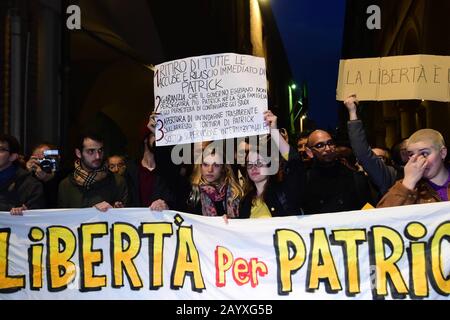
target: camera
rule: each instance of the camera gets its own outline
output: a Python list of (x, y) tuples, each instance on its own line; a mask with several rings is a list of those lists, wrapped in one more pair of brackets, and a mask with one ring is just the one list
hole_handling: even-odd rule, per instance
[(44, 172), (49, 173), (56, 171), (58, 168), (59, 155), (59, 151), (57, 150), (45, 150), (43, 153), (43, 158), (37, 159), (38, 162), (40, 167)]

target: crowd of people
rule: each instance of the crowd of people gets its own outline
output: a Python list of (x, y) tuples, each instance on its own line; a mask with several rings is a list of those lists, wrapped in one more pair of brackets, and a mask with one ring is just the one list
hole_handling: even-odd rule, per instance
[[(444, 201), (450, 201), (450, 185), (449, 164), (446, 160), (447, 150), (442, 134), (432, 129), (422, 129), (397, 144), (391, 149), (371, 147), (367, 141), (362, 122), (357, 115), (358, 100), (355, 94), (343, 101), (350, 117), (347, 124), (349, 145), (337, 145), (330, 132), (319, 130), (301, 134), (296, 142), (297, 149), (288, 143), (286, 132), (277, 128), (277, 117), (270, 111), (264, 112), (264, 120), (270, 128), (270, 134), (258, 137), (256, 144), (247, 141), (239, 146), (245, 154), (245, 163), (229, 163), (224, 150), (214, 147), (215, 143), (204, 143), (202, 157), (197, 163), (176, 165), (171, 160), (171, 148), (155, 146), (155, 115), (151, 116), (142, 138), (142, 154), (135, 162), (122, 155), (105, 155), (104, 150), (104, 141), (97, 132), (81, 132), (74, 151), (76, 158), (71, 172), (65, 172), (57, 167), (45, 167), (42, 160), (46, 151), (57, 148), (45, 142), (35, 147), (28, 159), (21, 156), (20, 145), (15, 137), (5, 134), (0, 134), (0, 211), (8, 211), (13, 215), (22, 215), (29, 209), (62, 208), (81, 208), (94, 207), (100, 211), (105, 212), (112, 208), (137, 207), (146, 207), (153, 211), (160, 211), (170, 209), (207, 216), (223, 216), (227, 218), (264, 218), (280, 216), (327, 213), (362, 209), (368, 206), (381, 207)], [(276, 150), (276, 154), (267, 154), (267, 150)]]

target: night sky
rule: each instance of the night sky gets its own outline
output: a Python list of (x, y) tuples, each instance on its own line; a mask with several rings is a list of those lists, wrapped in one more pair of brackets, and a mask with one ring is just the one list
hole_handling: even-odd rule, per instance
[(345, 12), (345, 0), (324, 0), (320, 1), (308, 0), (265, 0), (270, 1), (285, 48), (295, 81), (299, 86), (303, 81), (307, 82), (309, 93), (309, 108), (308, 117), (312, 119), (317, 123), (318, 127), (334, 129), (337, 124), (337, 109), (338, 105), (335, 98), (338, 69), (341, 52)]

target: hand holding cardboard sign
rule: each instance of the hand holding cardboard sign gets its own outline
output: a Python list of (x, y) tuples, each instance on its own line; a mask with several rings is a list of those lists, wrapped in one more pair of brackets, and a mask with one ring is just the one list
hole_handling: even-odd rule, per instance
[(359, 102), (357, 99), (357, 98), (356, 94), (353, 94), (349, 96), (344, 100), (344, 105), (345, 105), (349, 113), (350, 120), (357, 120), (357, 106)]

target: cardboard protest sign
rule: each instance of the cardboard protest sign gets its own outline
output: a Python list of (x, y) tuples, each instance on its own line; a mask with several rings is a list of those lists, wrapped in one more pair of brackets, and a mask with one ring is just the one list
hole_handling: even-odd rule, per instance
[(411, 55), (407, 56), (397, 56), (377, 58), (359, 59), (341, 60), (339, 67), (339, 75), (337, 87), (336, 99), (342, 101), (350, 95), (355, 93), (360, 101), (369, 100), (379, 101), (392, 100), (419, 99), (446, 102), (450, 102), (450, 57), (444, 56), (422, 55)]
[(265, 63), (264, 58), (230, 53), (201, 56), (166, 62), (156, 66), (154, 76), (155, 110), (158, 114), (156, 129), (156, 146), (191, 143), (249, 136), (268, 133), (269, 129), (265, 126), (262, 113), (267, 110), (267, 85)]
[(226, 225), (222, 217), (205, 217), (172, 211), (152, 212), (147, 208), (110, 209), (106, 215), (93, 208), (66, 210), (28, 210), (24, 216), (12, 216), (7, 212), (0, 212), (0, 299), (185, 299), (256, 300), (275, 299), (448, 299), (450, 292), (450, 202), (430, 204), (327, 214), (260, 219), (230, 219)]

